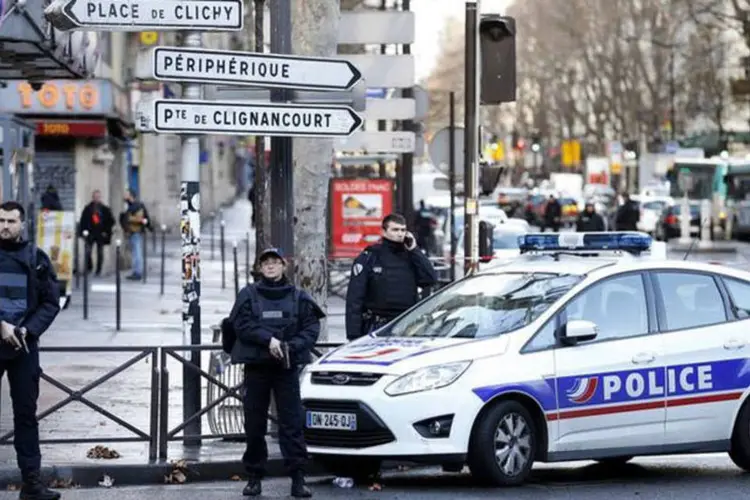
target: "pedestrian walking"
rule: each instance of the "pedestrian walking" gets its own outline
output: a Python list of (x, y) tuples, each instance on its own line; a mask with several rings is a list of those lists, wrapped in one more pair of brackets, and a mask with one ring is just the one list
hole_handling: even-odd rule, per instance
[(112, 232), (115, 222), (111, 209), (106, 204), (102, 203), (100, 190), (95, 190), (92, 194), (92, 200), (82, 211), (79, 223), (79, 237), (86, 237), (85, 258), (85, 264), (88, 273), (95, 269), (92, 257), (93, 247), (96, 247), (96, 266), (95, 273), (97, 277), (101, 274), (104, 258), (104, 247), (111, 244)]

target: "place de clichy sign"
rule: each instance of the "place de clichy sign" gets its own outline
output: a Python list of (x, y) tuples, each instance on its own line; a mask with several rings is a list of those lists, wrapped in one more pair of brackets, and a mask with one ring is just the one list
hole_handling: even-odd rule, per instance
[(84, 28), (90, 30), (141, 31), (142, 28), (157, 28), (163, 31), (168, 30), (193, 29), (206, 31), (227, 30), (235, 31), (243, 29), (243, 7), (242, 0), (69, 0), (62, 7), (61, 14), (54, 8), (48, 12), (48, 17), (64, 16), (68, 22), (61, 29)]

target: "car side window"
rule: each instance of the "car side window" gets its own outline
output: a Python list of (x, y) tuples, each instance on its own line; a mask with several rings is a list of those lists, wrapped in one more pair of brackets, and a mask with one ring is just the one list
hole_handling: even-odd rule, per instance
[(606, 340), (626, 338), (649, 333), (647, 304), (642, 274), (630, 274), (604, 280), (592, 286), (572, 300), (565, 308), (565, 318), (566, 322), (573, 320), (584, 320), (594, 322), (600, 330), (596, 340)]
[(662, 330), (669, 331), (699, 327), (727, 321), (723, 299), (712, 275), (677, 271), (678, 272), (659, 272), (655, 273), (664, 304), (664, 313), (666, 320), (666, 328), (662, 324)]
[(555, 347), (556, 343), (555, 332), (557, 322), (555, 317), (553, 317), (541, 328), (528, 344), (524, 347), (524, 351), (532, 351), (545, 349)]
[(729, 292), (736, 314), (739, 319), (743, 319), (750, 318), (750, 283), (741, 281), (736, 279), (728, 278), (724, 277), (723, 280)]

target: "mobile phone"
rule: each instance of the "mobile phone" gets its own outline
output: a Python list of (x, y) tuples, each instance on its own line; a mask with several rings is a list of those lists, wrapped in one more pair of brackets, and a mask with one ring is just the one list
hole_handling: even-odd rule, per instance
[(405, 236), (404, 241), (405, 246), (410, 247), (414, 243), (414, 239), (410, 236), (406, 235), (408, 236)]

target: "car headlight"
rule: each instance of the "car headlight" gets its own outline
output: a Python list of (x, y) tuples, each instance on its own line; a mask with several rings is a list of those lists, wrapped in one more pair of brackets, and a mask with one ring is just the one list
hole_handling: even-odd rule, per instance
[(391, 396), (396, 396), (446, 387), (456, 381), (467, 369), (470, 365), (472, 361), (465, 361), (461, 362), (451, 363), (422, 368), (402, 376), (390, 384), (384, 389), (385, 393)]

